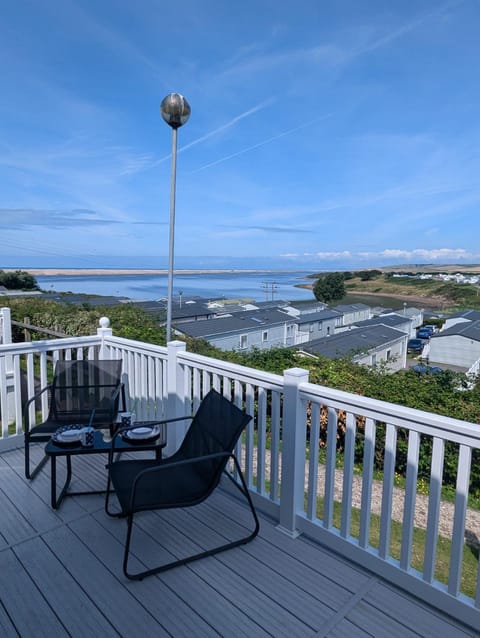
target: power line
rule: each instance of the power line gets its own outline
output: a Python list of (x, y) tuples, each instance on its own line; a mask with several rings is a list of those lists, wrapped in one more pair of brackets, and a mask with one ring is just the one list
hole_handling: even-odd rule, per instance
[(265, 291), (266, 297), (266, 301), (269, 301), (269, 294), (271, 295), (271, 299), (273, 302), (274, 298), (275, 292), (278, 288), (277, 282), (275, 281), (265, 281), (261, 283), (261, 288)]

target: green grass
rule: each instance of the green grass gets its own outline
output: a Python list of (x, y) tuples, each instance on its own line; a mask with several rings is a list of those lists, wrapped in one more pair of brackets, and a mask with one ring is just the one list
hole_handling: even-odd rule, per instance
[[(475, 598), (479, 557), (479, 549), (466, 543), (463, 556), (461, 585), (460, 590), (464, 595)], [(438, 536), (435, 577), (439, 582), (447, 584), (448, 580), (450, 564), (450, 556), (452, 544), (448, 538)], [(426, 537), (426, 530), (414, 527), (413, 538), (411, 566), (421, 572), (423, 571), (423, 566)], [(390, 552), (392, 557), (398, 560), (400, 556), (402, 533), (402, 524), (396, 521), (391, 521), (391, 528)], [(371, 547), (379, 548), (380, 530), (380, 515), (371, 514), (370, 521), (370, 533), (369, 540)], [(359, 538), (360, 528), (360, 510), (356, 508), (351, 508), (351, 525), (350, 534), (355, 538)], [(335, 501), (333, 518), (335, 527), (339, 528), (341, 523), (341, 503)], [(317, 517), (321, 519), (323, 515), (323, 499), (319, 498), (317, 502)]]
[[(462, 594), (475, 599), (479, 566), (479, 548), (467, 542), (464, 546), (460, 590)], [(448, 584), (452, 544), (451, 539), (438, 535), (434, 577), (437, 581), (444, 584)], [(423, 570), (426, 541), (426, 530), (414, 526), (410, 566), (422, 574)], [(392, 558), (399, 560), (402, 540), (403, 525), (399, 522), (391, 520), (389, 553)], [(380, 542), (380, 516), (371, 512), (370, 519), (369, 546), (378, 549)], [(350, 535), (354, 538), (359, 538), (361, 513), (360, 509), (352, 507), (350, 511), (351, 517)], [(334, 501), (333, 526), (339, 530), (341, 523), (342, 502)], [(322, 520), (324, 499), (318, 496), (316, 515), (318, 519)], [(269, 481), (267, 481), (265, 490), (269, 493)], [(305, 492), (305, 509), (307, 505), (307, 496)]]
[[(476, 591), (479, 557), (479, 549), (466, 542), (464, 549), (460, 590), (464, 595), (474, 598)], [(447, 584), (450, 566), (450, 556), (452, 544), (450, 539), (441, 536), (437, 537), (437, 549), (435, 573), (435, 577), (439, 582)], [(411, 566), (422, 573), (426, 540), (426, 530), (415, 527), (413, 531)], [(390, 555), (399, 561), (402, 538), (402, 523), (391, 520)], [(372, 513), (370, 517), (370, 527), (369, 542), (372, 547), (378, 548), (380, 539), (380, 516)], [(355, 538), (359, 538), (360, 532), (360, 509), (351, 507), (351, 523), (350, 534)], [(336, 528), (340, 528), (341, 522), (341, 502), (334, 502), (333, 524)], [(455, 494), (454, 488), (446, 487), (442, 492), (442, 499), (453, 502)], [(417, 484), (417, 493), (422, 494), (428, 493), (428, 483), (420, 479)], [(322, 520), (323, 514), (323, 500), (320, 496), (317, 500), (317, 517)], [(395, 475), (395, 487), (405, 488), (405, 479), (399, 475)], [(480, 499), (471, 497), (468, 505), (480, 510)], [(343, 455), (337, 455), (336, 469), (343, 469)], [(321, 449), (320, 454), (320, 465), (325, 459), (325, 450)], [(362, 470), (361, 466), (355, 465), (355, 473), (360, 475)], [(374, 478), (382, 481), (383, 475), (377, 471)], [(265, 490), (269, 492), (269, 481), (267, 481)], [(267, 440), (267, 449), (270, 444)], [(307, 496), (305, 494), (305, 506)]]

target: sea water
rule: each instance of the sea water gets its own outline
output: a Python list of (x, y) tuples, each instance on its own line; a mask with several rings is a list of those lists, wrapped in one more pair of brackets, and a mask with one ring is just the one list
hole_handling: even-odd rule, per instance
[[(315, 300), (312, 290), (295, 287), (299, 284), (314, 282), (307, 277), (311, 272), (282, 271), (270, 272), (250, 272), (175, 274), (173, 282), (173, 293), (175, 298), (193, 296), (234, 299), (243, 298), (253, 299), (257, 301), (284, 300)], [(149, 300), (167, 298), (167, 275), (140, 274), (118, 275), (85, 275), (80, 272), (77, 276), (67, 275), (37, 276), (36, 279), (41, 289), (47, 292), (55, 291), (124, 297), (137, 300)]]

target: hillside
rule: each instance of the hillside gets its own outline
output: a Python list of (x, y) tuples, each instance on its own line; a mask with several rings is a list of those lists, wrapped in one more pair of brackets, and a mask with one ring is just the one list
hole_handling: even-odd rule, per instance
[[(346, 274), (345, 287), (347, 294), (391, 297), (406, 301), (412, 304), (452, 311), (461, 308), (467, 308), (476, 309), (480, 308), (480, 288), (471, 284), (460, 284), (433, 279), (418, 279), (409, 277), (401, 278), (391, 276), (393, 269), (378, 269), (371, 271), (360, 271)], [(398, 271), (416, 273), (419, 269), (415, 267), (402, 266)], [(480, 266), (472, 266), (463, 272), (473, 274), (473, 267), (480, 273)], [(375, 273), (369, 280), (364, 276), (367, 272)], [(314, 284), (305, 284), (305, 287), (312, 289)], [(455, 267), (450, 266), (455, 273), (460, 271)], [(315, 278), (323, 273), (319, 273), (310, 277)], [(430, 268), (424, 265), (425, 269)], [(436, 272), (440, 272), (437, 268)]]
[(461, 265), (455, 264), (438, 265), (430, 264), (427, 265), (423, 264), (404, 264), (402, 265), (382, 267), (378, 269), (385, 273), (390, 272), (403, 272), (408, 271), (422, 273), (445, 273), (450, 274), (454, 273), (469, 274), (480, 274), (480, 264), (465, 264)]

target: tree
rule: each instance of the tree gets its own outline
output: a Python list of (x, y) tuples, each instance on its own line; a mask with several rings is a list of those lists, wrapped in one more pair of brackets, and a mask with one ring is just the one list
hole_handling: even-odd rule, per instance
[(355, 274), (363, 281), (369, 281), (377, 278), (383, 274), (381, 270), (370, 269), (372, 270), (367, 270), (359, 271)]
[(343, 272), (335, 272), (326, 274), (319, 278), (314, 285), (313, 292), (316, 299), (325, 303), (340, 300), (346, 295)]
[(34, 290), (38, 289), (37, 281), (34, 276), (25, 271), (17, 270), (14, 272), (6, 272), (0, 269), (0, 285), (1, 285), (10, 290), (14, 290), (18, 289), (25, 290)]

